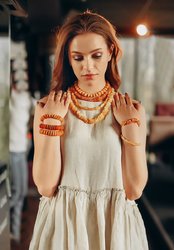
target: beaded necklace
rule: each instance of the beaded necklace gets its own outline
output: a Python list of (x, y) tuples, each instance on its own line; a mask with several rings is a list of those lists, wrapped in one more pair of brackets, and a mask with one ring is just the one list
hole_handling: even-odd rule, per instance
[[(69, 88), (70, 94), (71, 94), (71, 98), (70, 109), (75, 116), (79, 119), (88, 124), (93, 124), (98, 122), (104, 119), (108, 113), (110, 109), (112, 100), (115, 93), (114, 87), (113, 89), (108, 82), (106, 84), (103, 89), (95, 93), (91, 94), (84, 91), (80, 89), (76, 82), (72, 87)], [(79, 104), (77, 98), (88, 101), (102, 101), (102, 103), (95, 107), (90, 107), (90, 108)], [(101, 110), (99, 114), (92, 118), (88, 118), (81, 114), (80, 110), (86, 110), (90, 111), (95, 110)]]

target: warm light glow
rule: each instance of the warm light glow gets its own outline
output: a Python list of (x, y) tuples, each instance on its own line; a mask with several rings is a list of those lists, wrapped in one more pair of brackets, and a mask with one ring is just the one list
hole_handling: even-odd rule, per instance
[(146, 25), (142, 24), (139, 24), (136, 28), (136, 30), (138, 34), (138, 35), (143, 36), (145, 36), (148, 32), (148, 27), (147, 29)]

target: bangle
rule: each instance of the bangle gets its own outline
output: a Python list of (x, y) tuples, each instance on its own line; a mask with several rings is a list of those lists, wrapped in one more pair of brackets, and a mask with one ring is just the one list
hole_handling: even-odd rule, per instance
[(56, 125), (44, 124), (42, 123), (38, 126), (43, 129), (54, 130), (63, 130), (64, 129), (64, 125)]
[(139, 146), (142, 144), (140, 143), (133, 142), (129, 140), (121, 134), (121, 139), (129, 144), (133, 146)]
[(136, 118), (131, 118), (127, 120), (126, 120), (121, 123), (121, 126), (123, 126), (133, 123), (137, 123), (138, 126), (140, 126), (140, 120)]
[(65, 133), (64, 132), (63, 130), (50, 130), (40, 129), (39, 132), (41, 134), (51, 136), (61, 136)]
[(51, 118), (61, 121), (62, 124), (64, 121), (64, 117), (63, 119), (60, 115), (52, 114), (45, 114), (41, 116), (40, 120), (43, 122), (45, 119), (50, 118)]

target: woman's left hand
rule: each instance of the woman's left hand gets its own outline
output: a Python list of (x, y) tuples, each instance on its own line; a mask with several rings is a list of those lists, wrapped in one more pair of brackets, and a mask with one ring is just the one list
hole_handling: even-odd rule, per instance
[(126, 92), (124, 97), (120, 92), (116, 92), (113, 99), (112, 104), (112, 106), (113, 114), (118, 123), (121, 125), (123, 121), (124, 121), (131, 118), (136, 118), (140, 120), (141, 119), (142, 109), (143, 107), (140, 102), (136, 101), (133, 101), (127, 93)]

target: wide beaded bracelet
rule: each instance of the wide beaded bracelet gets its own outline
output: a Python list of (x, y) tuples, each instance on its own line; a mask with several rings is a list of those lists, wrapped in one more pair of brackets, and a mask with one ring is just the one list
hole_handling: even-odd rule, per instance
[(142, 144), (140, 143), (133, 142), (125, 137), (121, 134), (121, 139), (127, 143), (133, 146), (139, 146)]
[(38, 126), (43, 129), (54, 130), (64, 130), (64, 125), (56, 125), (44, 124), (42, 123)]
[(64, 134), (64, 130), (50, 130), (40, 129), (39, 132), (41, 134), (49, 136), (62, 136)]
[(123, 126), (133, 123), (137, 123), (138, 126), (140, 126), (140, 120), (136, 118), (131, 118), (127, 120), (126, 120), (121, 123), (121, 126)]
[(60, 115), (52, 114), (46, 114), (42, 115), (40, 119), (42, 123), (45, 119), (46, 119), (50, 118), (58, 120), (63, 124), (64, 122), (64, 117), (63, 119)]
[(42, 115), (40, 119), (42, 123), (45, 119), (52, 118), (60, 121), (63, 125), (58, 125), (44, 124), (44, 123), (39, 124), (39, 129), (40, 127), (39, 133), (44, 135), (51, 136), (62, 136), (64, 133), (64, 117), (63, 119), (60, 115), (52, 114), (46, 114)]

